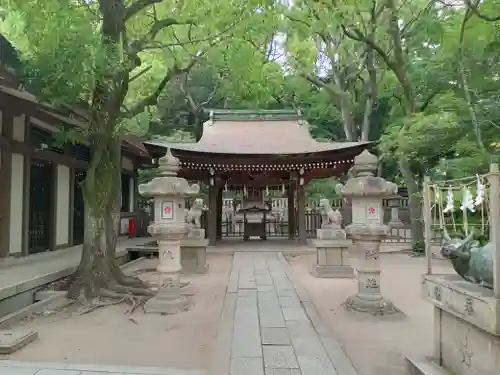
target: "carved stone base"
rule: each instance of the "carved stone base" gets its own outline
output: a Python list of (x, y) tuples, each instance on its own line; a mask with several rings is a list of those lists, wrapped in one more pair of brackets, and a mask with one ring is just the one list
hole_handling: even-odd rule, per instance
[(205, 229), (199, 228), (191, 228), (188, 233), (187, 238), (192, 239), (190, 238), (197, 239), (205, 239)]
[(361, 312), (379, 316), (397, 314), (395, 313), (400, 313), (400, 310), (395, 307), (392, 302), (386, 299), (381, 296), (376, 297), (372, 296), (366, 296), (358, 294), (347, 298), (343, 305), (347, 309), (353, 311)]
[(316, 277), (333, 278), (350, 278), (354, 277), (354, 270), (348, 263), (348, 249), (352, 242), (348, 240), (324, 240), (318, 239), (313, 241), (314, 245), (316, 248), (316, 264), (313, 266), (312, 275)]
[(181, 295), (167, 294), (158, 295), (148, 300), (144, 306), (145, 313), (170, 314), (174, 314), (182, 312), (187, 310), (189, 305), (189, 301), (186, 297)]
[(327, 227), (325, 228), (317, 229), (317, 239), (320, 240), (345, 240), (346, 238), (346, 232), (342, 229), (340, 227), (334, 228), (336, 227)]
[(206, 265), (189, 265), (185, 267), (183, 265), (183, 268), (181, 272), (183, 274), (201, 274), (199, 275), (206, 274), (209, 270), (209, 264), (204, 264)]
[(354, 271), (353, 267), (346, 265), (342, 266), (336, 265), (323, 265), (325, 266), (315, 265), (311, 273), (314, 276), (318, 278), (354, 278)]
[(180, 291), (182, 284), (179, 277), (179, 273), (160, 273), (159, 276), (160, 280), (159, 281), (160, 288), (156, 296), (148, 300), (144, 306), (145, 313), (174, 314), (188, 310), (189, 303), (188, 299), (182, 295)]

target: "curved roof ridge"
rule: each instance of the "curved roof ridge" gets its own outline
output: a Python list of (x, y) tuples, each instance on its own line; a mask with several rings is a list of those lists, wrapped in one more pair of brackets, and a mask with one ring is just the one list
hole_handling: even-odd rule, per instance
[(161, 142), (147, 142), (159, 146), (170, 147), (174, 149), (201, 153), (214, 154), (272, 155), (283, 155), (304, 154), (338, 150), (360, 146), (371, 142), (320, 142), (314, 139), (309, 132), (308, 123), (304, 120), (297, 119), (283, 120), (258, 120), (241, 118), (232, 120), (210, 120), (204, 123), (204, 129), (203, 134), (199, 141), (195, 143), (162, 144)]

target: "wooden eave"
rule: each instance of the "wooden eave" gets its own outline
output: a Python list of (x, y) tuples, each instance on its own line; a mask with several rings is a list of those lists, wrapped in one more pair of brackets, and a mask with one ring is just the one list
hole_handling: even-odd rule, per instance
[[(334, 150), (303, 154), (281, 155), (263, 155), (213, 154), (194, 152), (172, 148), (172, 153), (180, 159), (182, 169), (178, 175), (188, 179), (208, 182), (212, 174), (230, 185), (253, 184), (248, 174), (261, 173), (266, 178), (267, 184), (279, 184), (289, 180), (292, 175), (297, 175), (302, 169), (305, 182), (315, 178), (325, 178), (345, 174), (354, 163), (354, 158), (372, 144), (368, 142), (358, 144), (354, 146)], [(157, 144), (145, 143), (146, 148), (155, 159), (162, 156), (166, 153), (166, 148)], [(263, 185), (262, 180), (255, 180), (255, 185)]]
[[(14, 115), (18, 116), (24, 114), (37, 118), (42, 121), (52, 125), (56, 124), (60, 124), (71, 127), (85, 128), (86, 124), (83, 117), (77, 119), (69, 117), (64, 113), (52, 106), (38, 101), (35, 96), (25, 91), (10, 87), (4, 86), (0, 84), (0, 100), (2, 104), (2, 110), (8, 109), (12, 111)], [(151, 157), (147, 151), (139, 137), (131, 136), (125, 136), (121, 148), (126, 150), (146, 164), (151, 163)]]

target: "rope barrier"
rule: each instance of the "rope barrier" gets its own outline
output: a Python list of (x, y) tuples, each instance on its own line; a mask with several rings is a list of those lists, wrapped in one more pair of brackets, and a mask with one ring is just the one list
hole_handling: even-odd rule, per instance
[[(438, 181), (429, 181), (429, 187), (433, 194), (434, 201), (430, 208), (434, 211), (432, 217), (434, 226), (438, 221), (440, 230), (446, 229), (446, 219), (450, 220), (453, 227), (453, 231), (457, 232), (457, 225), (455, 215), (456, 209), (456, 195), (461, 193), (461, 202), (460, 211), (462, 211), (462, 229), (467, 236), (471, 225), (469, 218), (469, 213), (475, 213), (479, 209), (482, 235), (486, 232), (486, 225), (489, 225), (489, 210), (485, 210), (485, 206), (488, 202), (487, 195), (489, 185), (486, 179), (493, 174), (498, 173), (490, 173), (463, 178)], [(475, 190), (476, 198), (472, 196), (471, 187), (475, 184), (476, 186)], [(443, 203), (444, 196), (446, 196), (446, 207)]]

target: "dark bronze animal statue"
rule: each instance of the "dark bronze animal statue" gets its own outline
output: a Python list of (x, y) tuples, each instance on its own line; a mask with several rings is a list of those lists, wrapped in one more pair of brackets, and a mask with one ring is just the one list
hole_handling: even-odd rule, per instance
[(458, 237), (450, 237), (445, 228), (443, 232), (444, 243), (442, 244), (441, 251), (442, 256), (450, 260), (456, 273), (466, 280), (472, 283), (479, 284), (487, 288), (493, 289), (493, 271), (494, 249), (493, 245), (490, 241), (482, 247), (479, 242), (474, 240), (474, 234), (473, 230), (465, 239)]

